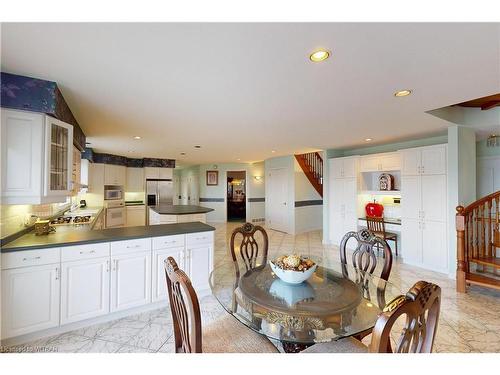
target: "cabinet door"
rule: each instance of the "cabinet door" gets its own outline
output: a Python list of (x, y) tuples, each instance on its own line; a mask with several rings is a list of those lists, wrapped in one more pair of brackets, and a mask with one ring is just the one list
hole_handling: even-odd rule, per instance
[(107, 257), (64, 263), (62, 264), (61, 287), (61, 324), (79, 321), (102, 315), (109, 313), (110, 287), (110, 259)]
[(144, 173), (144, 168), (139, 168), (127, 167), (126, 170), (126, 192), (144, 192), (144, 180), (145, 182)]
[(338, 179), (343, 177), (343, 159), (330, 159), (330, 178)]
[(116, 184), (118, 185), (125, 186), (126, 184), (126, 166), (116, 166)]
[(447, 169), (446, 152), (446, 146), (440, 146), (438, 147), (426, 148), (422, 149), (422, 174), (426, 175), (445, 174)]
[(390, 154), (385, 154), (381, 155), (379, 159), (380, 167), (382, 171), (391, 171), (400, 170), (401, 168), (401, 161), (400, 154), (398, 153), (388, 153)]
[(421, 218), (421, 212), (422, 208), (421, 203), (422, 196), (421, 189), (421, 176), (403, 176), (401, 180), (401, 214), (402, 218), (406, 218), (413, 219), (417, 220)]
[(353, 157), (351, 158), (347, 158), (343, 159), (343, 177), (348, 178), (353, 178), (357, 176), (358, 159), (357, 157)]
[(360, 158), (360, 172), (368, 172), (379, 171), (380, 169), (380, 164), (379, 157), (377, 156), (366, 156)]
[(59, 265), (46, 265), (42, 266), (26, 267), (6, 270), (2, 270), (2, 339), (8, 338), (54, 327), (59, 326), (59, 302), (60, 292)]
[(89, 171), (88, 192), (94, 194), (103, 195), (104, 191), (104, 186), (105, 182), (104, 181), (105, 165), (101, 163), (89, 163)]
[(213, 245), (207, 244), (208, 245), (192, 248), (188, 248), (185, 254), (185, 265), (195, 291), (199, 292), (203, 291), (210, 290), (209, 279), (210, 274), (213, 268)]
[(31, 202), (28, 198), (39, 197), (42, 193), (42, 169), (44, 129), (43, 124), (43, 117), (39, 114), (27, 112), (1, 109), (1, 158), (1, 172), (2, 176), (1, 183), (1, 192), (3, 198), (17, 197), (18, 201), (11, 201), (14, 203), (40, 203), (35, 201)]
[(446, 175), (426, 175), (421, 177), (422, 201), (422, 219), (427, 220), (446, 222), (447, 199), (447, 186)]
[(120, 185), (124, 186), (126, 182), (126, 167), (124, 166), (113, 165), (109, 164), (104, 164), (104, 179), (105, 185)]
[(403, 218), (401, 228), (401, 243), (402, 245), (401, 254), (405, 263), (416, 265), (422, 265), (422, 235), (421, 224), (419, 220), (411, 219), (407, 219)]
[(344, 235), (344, 218), (343, 220), (344, 214), (340, 210), (335, 212), (330, 212), (329, 221), (330, 231), (329, 229), (330, 236), (330, 240), (334, 245), (339, 245), (343, 235)]
[(357, 210), (357, 180), (354, 178), (347, 178), (343, 180), (343, 193), (342, 198), (344, 206), (344, 212), (348, 212), (356, 214)]
[(145, 206), (140, 205), (142, 206), (130, 206), (126, 207), (126, 226), (144, 226), (145, 224)]
[(173, 177), (173, 168), (159, 168), (159, 178), (162, 179), (172, 179)]
[(421, 173), (419, 171), (421, 163), (421, 150), (405, 150), (400, 152), (401, 162), (401, 173), (404, 177), (404, 175), (417, 175)]
[(166, 283), (166, 277), (164, 265), (165, 260), (169, 257), (173, 257), (180, 267), (183, 266), (184, 261), (183, 257), (184, 247), (174, 247), (176, 248), (171, 248), (153, 251), (153, 269), (152, 292), (152, 302), (162, 301), (168, 299)]
[(156, 179), (160, 178), (159, 175), (159, 168), (153, 167), (146, 167), (144, 168), (145, 178), (148, 179)]
[(45, 196), (52, 196), (56, 195), (61, 196), (70, 195), (72, 188), (71, 184), (73, 164), (72, 162), (73, 152), (73, 126), (62, 121), (56, 119), (49, 116), (45, 116), (45, 129), (46, 133), (45, 138), (46, 142), (45, 149)]
[(111, 297), (111, 311), (117, 311), (147, 304), (151, 301), (151, 252), (142, 252), (112, 257)]
[(422, 262), (425, 267), (436, 271), (447, 272), (448, 270), (448, 257), (446, 228), (446, 224), (441, 222), (424, 221), (422, 224)]

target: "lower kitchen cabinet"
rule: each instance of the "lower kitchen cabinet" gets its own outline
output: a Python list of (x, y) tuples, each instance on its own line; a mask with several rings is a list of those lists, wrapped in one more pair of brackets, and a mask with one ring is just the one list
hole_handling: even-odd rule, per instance
[(53, 264), (47, 265), (10, 269), (2, 271), (2, 339), (13, 337), (58, 326), (59, 322), (60, 278), (60, 264)]
[(62, 263), (61, 288), (61, 324), (65, 324), (95, 317), (109, 313), (110, 289), (110, 262), (109, 257), (105, 258), (90, 259), (66, 263)]
[(165, 260), (169, 257), (173, 257), (179, 265), (180, 268), (183, 260), (184, 247), (174, 247), (176, 248), (171, 248), (156, 250), (153, 251), (153, 268), (152, 291), (152, 301), (154, 302), (167, 300), (168, 298), (166, 283), (166, 277), (164, 265)]
[(213, 245), (208, 244), (197, 247), (187, 249), (184, 255), (184, 261), (186, 272), (189, 276), (195, 291), (199, 292), (209, 290), (210, 288), (209, 279), (213, 266)]
[(151, 251), (115, 256), (111, 259), (112, 264), (111, 283), (111, 312), (123, 310), (130, 308), (147, 304), (151, 302)]

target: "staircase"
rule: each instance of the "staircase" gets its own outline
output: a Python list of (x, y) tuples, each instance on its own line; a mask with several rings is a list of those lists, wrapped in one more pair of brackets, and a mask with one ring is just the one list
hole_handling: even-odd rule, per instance
[(323, 197), (323, 160), (318, 152), (312, 152), (303, 154), (295, 155), (296, 160), (312, 185), (321, 197)]

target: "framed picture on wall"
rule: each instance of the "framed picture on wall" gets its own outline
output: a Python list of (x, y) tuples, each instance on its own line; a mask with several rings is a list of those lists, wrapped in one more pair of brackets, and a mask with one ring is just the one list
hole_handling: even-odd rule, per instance
[(209, 186), (214, 186), (218, 185), (218, 171), (213, 171), (206, 171), (206, 185)]

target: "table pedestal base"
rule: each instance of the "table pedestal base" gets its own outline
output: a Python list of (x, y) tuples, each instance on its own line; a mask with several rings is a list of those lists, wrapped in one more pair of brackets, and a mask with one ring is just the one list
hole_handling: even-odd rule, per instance
[(290, 342), (282, 342), (282, 346), (285, 353), (298, 353), (304, 350), (313, 345), (314, 344), (306, 344)]

